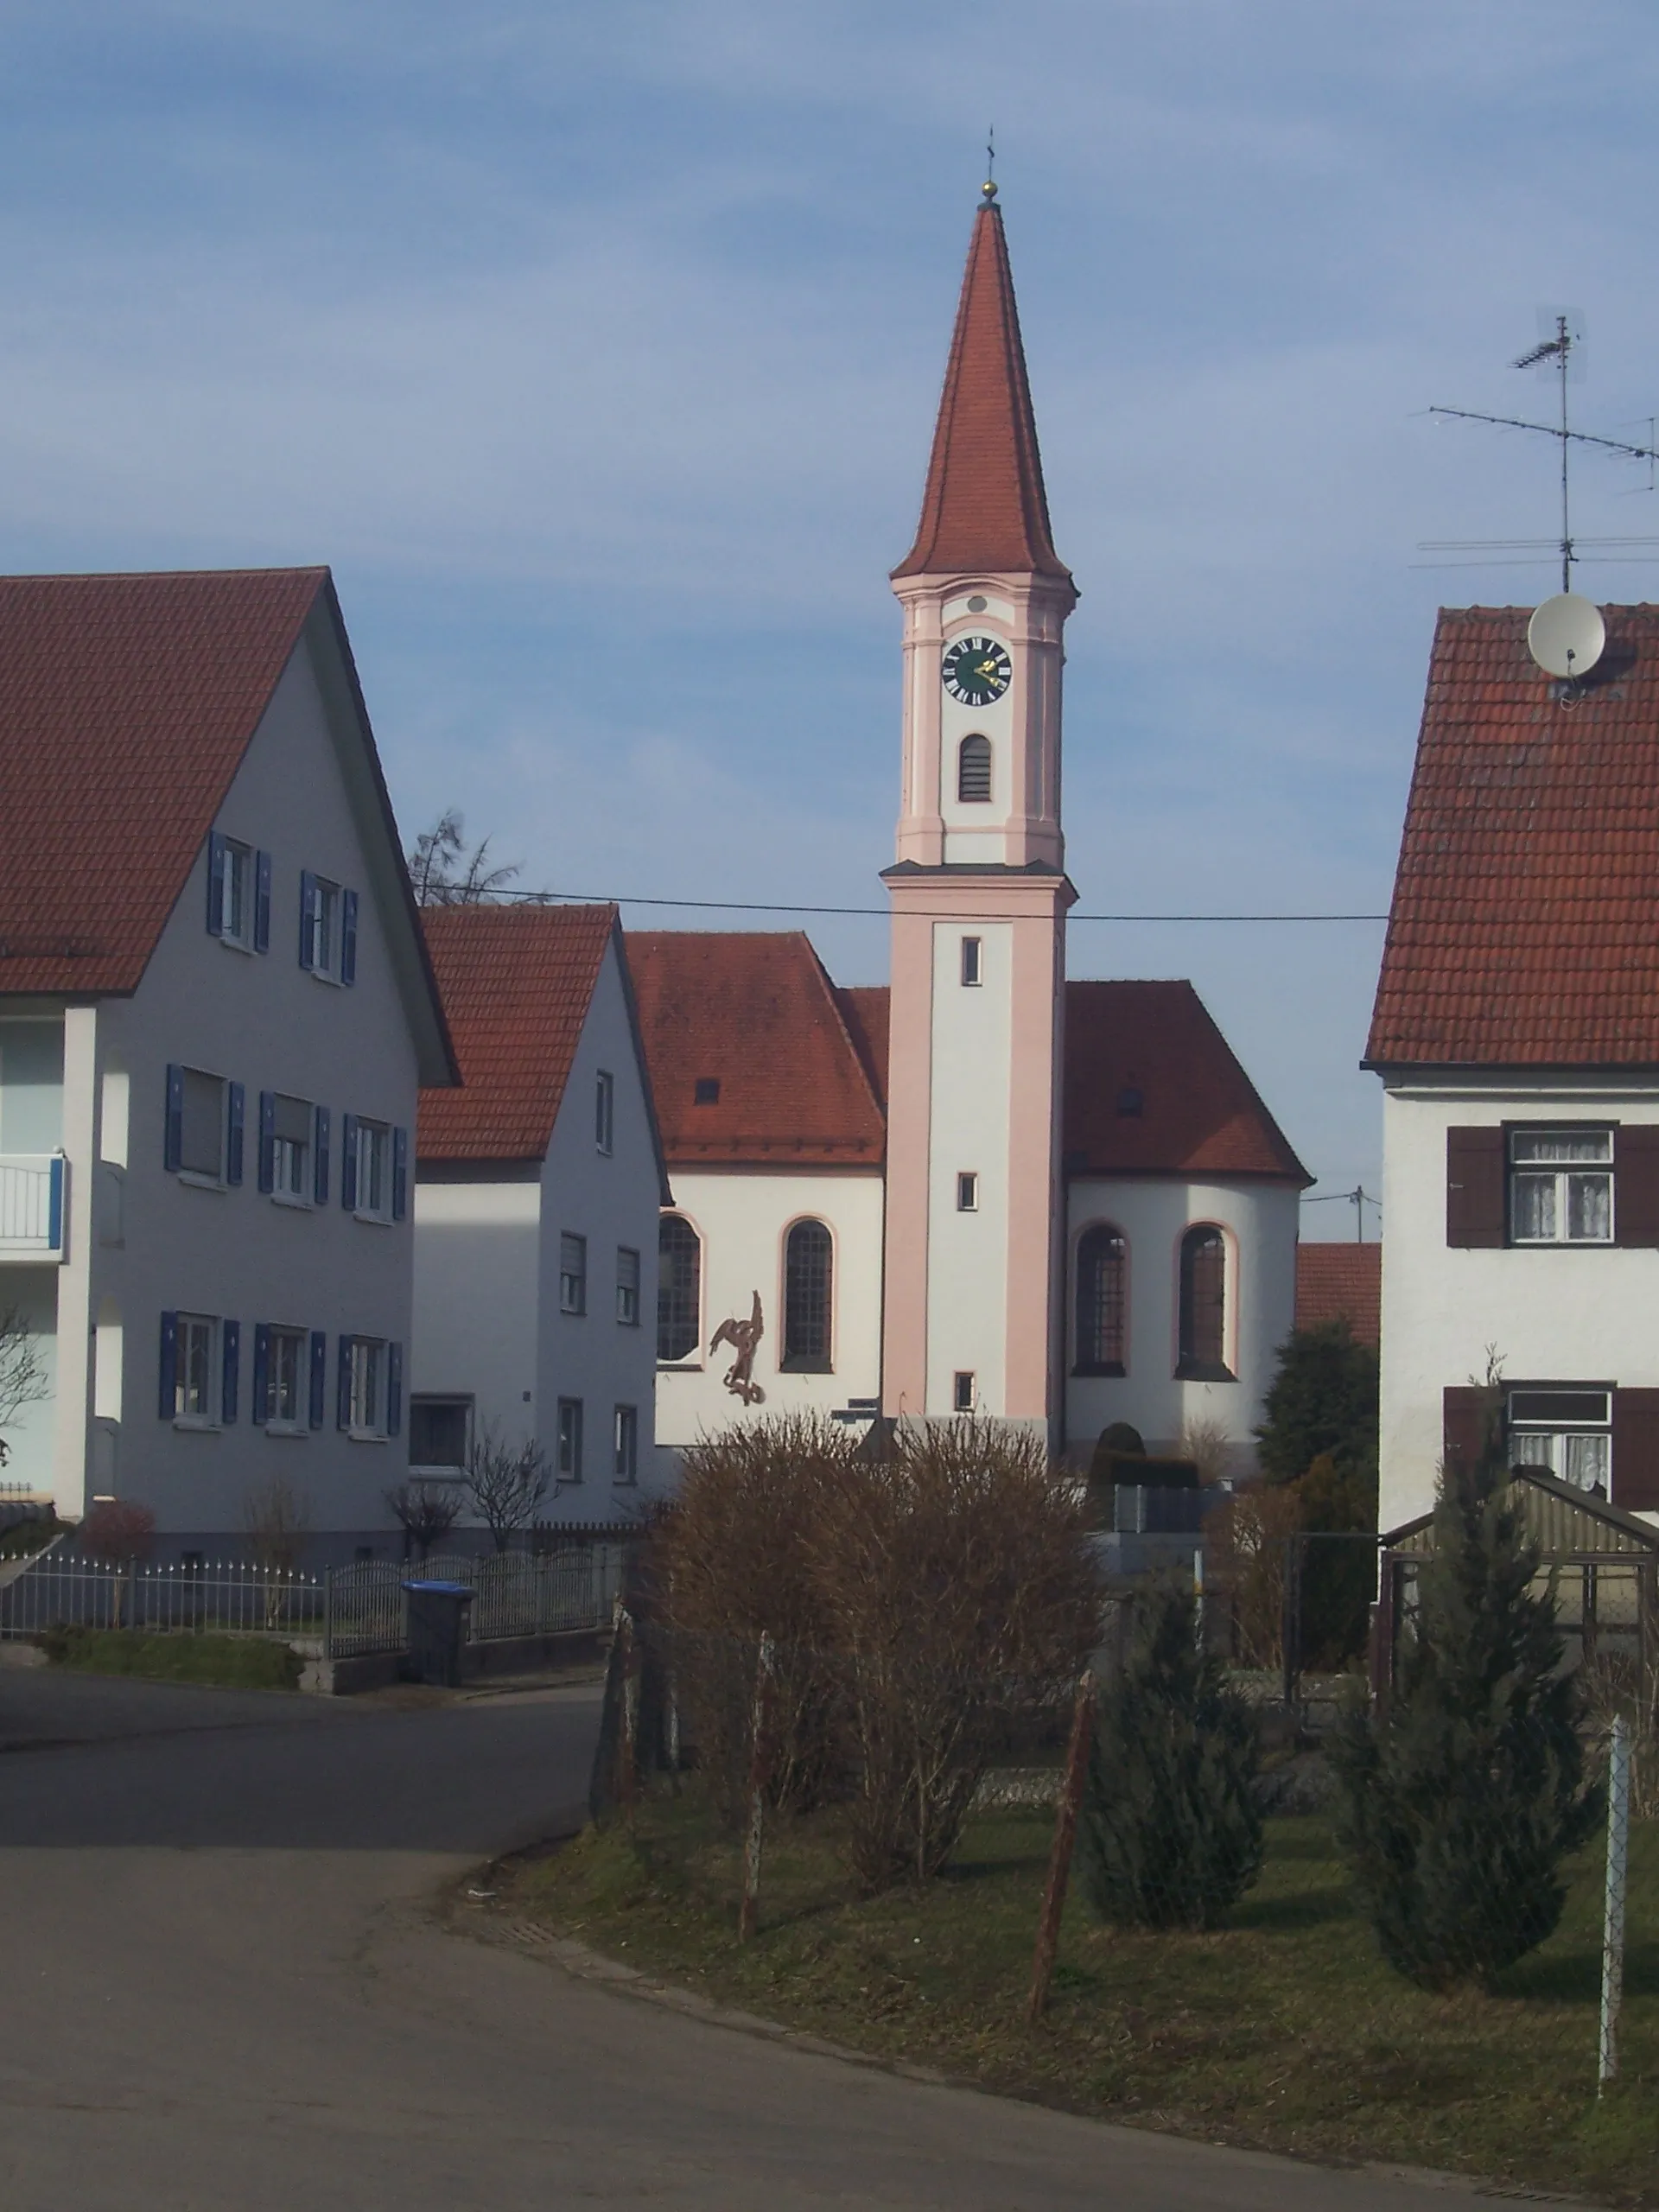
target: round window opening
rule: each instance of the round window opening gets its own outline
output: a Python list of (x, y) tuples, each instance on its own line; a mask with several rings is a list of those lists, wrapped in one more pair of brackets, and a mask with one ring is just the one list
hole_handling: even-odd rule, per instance
[(979, 594), (975, 594), (967, 601), (967, 611), (975, 614), (983, 613), (987, 610), (988, 602), (985, 596)]

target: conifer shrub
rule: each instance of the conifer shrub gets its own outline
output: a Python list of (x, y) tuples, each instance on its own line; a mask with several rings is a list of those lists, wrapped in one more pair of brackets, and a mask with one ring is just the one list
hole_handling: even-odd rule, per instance
[(1255, 1722), (1247, 1704), (1226, 1682), (1221, 1660), (1199, 1646), (1197, 1606), (1192, 1592), (1180, 1578), (1164, 1575), (1137, 1595), (1132, 1627), (1121, 1666), (1103, 1688), (1077, 1842), (1079, 1887), (1090, 1908), (1106, 1922), (1147, 1927), (1204, 1929), (1214, 1925), (1257, 1877), (1262, 1860), (1262, 1829), (1252, 1789), (1259, 1757)]
[(1482, 1454), (1471, 1466), (1453, 1457), (1444, 1468), (1433, 1521), (1433, 1551), (1419, 1574), (1414, 1608), (1398, 1653), (1395, 1687), (1379, 1712), (1357, 1707), (1344, 1717), (1331, 1753), (1342, 1791), (1338, 1827), (1361, 1901), (1388, 1963), (1418, 1986), (1435, 1992), (1491, 1978), (1546, 1940), (1556, 1929), (1566, 1894), (1560, 1866), (1592, 1836), (1601, 1817), (1601, 1789), (1585, 1778), (1582, 1691), (1575, 1675), (1564, 1674), (1553, 1588), (1539, 1588), (1540, 1554), (1525, 1535), (1519, 1503), (1504, 1464), (1501, 1425), (1493, 1408)]

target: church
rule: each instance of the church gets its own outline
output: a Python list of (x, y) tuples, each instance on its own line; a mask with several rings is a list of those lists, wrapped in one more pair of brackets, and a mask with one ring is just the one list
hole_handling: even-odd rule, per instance
[(838, 988), (802, 933), (629, 931), (627, 957), (672, 1199), (660, 1219), (656, 1441), (670, 1455), (734, 1419), (810, 1408), (844, 1418), (978, 1415), (1031, 1424), (1076, 1459), (1109, 1423), (1129, 1421), (1155, 1452), (1204, 1429), (1212, 1454), (1244, 1473), (1277, 1350), (1294, 1325), (1299, 1197), (1311, 1179), (1188, 982), (1068, 980), (1065, 918), (1077, 895), (1068, 875), (1061, 814), (1064, 631), (1079, 595), (1052, 538), (1001, 211), (988, 183), (976, 213), (914, 543), (891, 575), (903, 620), (899, 790), (894, 861), (883, 874), (892, 911), (888, 987)]

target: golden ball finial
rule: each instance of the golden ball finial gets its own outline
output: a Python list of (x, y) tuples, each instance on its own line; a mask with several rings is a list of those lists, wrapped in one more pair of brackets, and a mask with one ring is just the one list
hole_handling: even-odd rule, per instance
[(982, 186), (982, 195), (987, 205), (994, 202), (997, 196), (998, 188), (994, 180), (988, 180)]

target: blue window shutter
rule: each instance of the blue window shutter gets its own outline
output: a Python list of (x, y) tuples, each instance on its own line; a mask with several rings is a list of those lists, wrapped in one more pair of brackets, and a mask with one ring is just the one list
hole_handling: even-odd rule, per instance
[(313, 925), (317, 897), (315, 879), (309, 871), (302, 871), (301, 876), (299, 953), (299, 966), (308, 970), (313, 969)]
[(260, 849), (255, 855), (255, 899), (253, 925), (253, 948), (256, 953), (264, 954), (269, 951), (270, 936), (271, 880), (271, 854)]
[(257, 1322), (254, 1325), (250, 1420), (253, 1424), (263, 1426), (270, 1420), (269, 1367), (270, 1329), (269, 1324)]
[(158, 1414), (162, 1420), (172, 1421), (176, 1410), (177, 1351), (177, 1314), (175, 1311), (165, 1311), (161, 1314)]
[(338, 1344), (337, 1399), (337, 1427), (346, 1431), (350, 1426), (352, 1386), (351, 1366), (351, 1351), (353, 1340), (349, 1336), (340, 1336)]
[(228, 1084), (228, 1108), (226, 1179), (229, 1185), (238, 1185), (243, 1182), (245, 1105), (245, 1086), (239, 1081)]
[(181, 1159), (183, 1089), (183, 1070), (181, 1065), (169, 1064), (166, 1071), (166, 1096), (164, 1143), (164, 1168), (170, 1173), (179, 1173)]
[(386, 1420), (387, 1434), (396, 1436), (400, 1433), (402, 1416), (403, 1389), (403, 1344), (397, 1341), (387, 1344)]
[(408, 1130), (400, 1127), (393, 1130), (392, 1160), (391, 1214), (394, 1220), (401, 1220), (406, 1216), (408, 1199)]
[(220, 1418), (222, 1424), (232, 1425), (237, 1421), (239, 1379), (239, 1322), (227, 1319), (221, 1322), (222, 1364)]
[(321, 1429), (325, 1418), (327, 1339), (325, 1332), (315, 1331), (310, 1333), (308, 1392), (308, 1425), (313, 1429)]
[(48, 1246), (54, 1253), (61, 1253), (63, 1247), (63, 1205), (65, 1160), (61, 1154), (56, 1154), (50, 1160), (48, 1192)]
[(357, 1136), (358, 1117), (350, 1114), (341, 1114), (341, 1132), (340, 1198), (343, 1210), (355, 1211), (357, 1201)]
[(330, 1110), (325, 1106), (318, 1105), (315, 1110), (315, 1182), (314, 1197), (315, 1205), (325, 1205), (328, 1199), (330, 1172), (329, 1147), (330, 1128)]
[(340, 976), (342, 984), (350, 985), (355, 982), (357, 948), (359, 896), (355, 890), (346, 889), (341, 893), (341, 928)]
[(208, 844), (207, 892), (207, 932), (217, 937), (223, 935), (224, 896), (226, 866), (226, 848), (225, 836), (216, 831), (210, 833)]
[(263, 1194), (270, 1194), (274, 1189), (274, 1094), (262, 1090), (260, 1093), (257, 1168), (257, 1187)]

